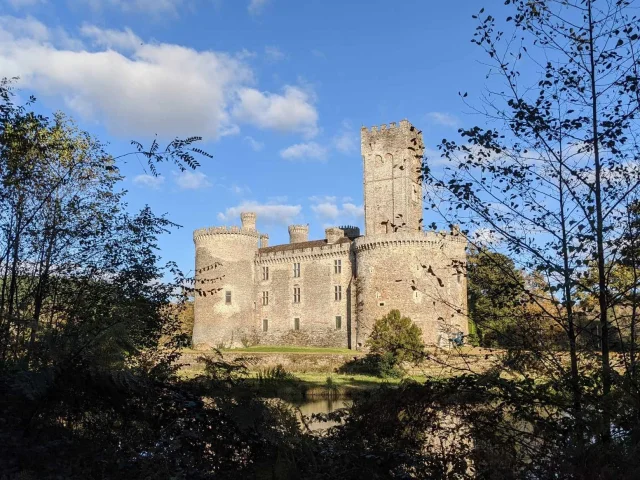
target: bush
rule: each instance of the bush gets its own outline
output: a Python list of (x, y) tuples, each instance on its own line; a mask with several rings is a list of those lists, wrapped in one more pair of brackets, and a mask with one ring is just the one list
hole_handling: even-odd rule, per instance
[(404, 372), (402, 371), (391, 353), (383, 354), (368, 354), (363, 357), (355, 358), (339, 367), (338, 373), (349, 374), (369, 375), (384, 378), (390, 377), (395, 378), (403, 376)]
[(376, 354), (383, 355), (390, 354), (395, 364), (398, 365), (404, 362), (418, 362), (424, 357), (424, 344), (422, 340), (422, 333), (419, 327), (412, 322), (410, 318), (401, 316), (399, 310), (391, 310), (387, 315), (375, 321), (373, 330), (366, 344), (372, 354)]

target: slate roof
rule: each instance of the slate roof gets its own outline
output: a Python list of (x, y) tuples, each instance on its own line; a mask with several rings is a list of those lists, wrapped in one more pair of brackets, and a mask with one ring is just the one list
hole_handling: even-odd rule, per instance
[[(292, 243), (259, 248), (258, 252), (261, 254), (298, 249), (318, 247), (328, 245), (326, 238), (320, 240), (316, 240), (304, 242)], [(351, 240), (346, 237), (341, 237), (335, 244), (351, 243)]]

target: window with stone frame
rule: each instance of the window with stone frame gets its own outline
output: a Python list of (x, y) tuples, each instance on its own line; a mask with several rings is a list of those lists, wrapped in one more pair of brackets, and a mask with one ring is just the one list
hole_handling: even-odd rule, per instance
[(336, 274), (340, 274), (341, 272), (342, 264), (341, 266), (341, 261), (339, 258), (338, 260), (334, 260), (334, 273)]
[(341, 330), (342, 326), (342, 317), (340, 316), (336, 316), (335, 319), (335, 326), (336, 330)]
[(301, 299), (301, 296), (300, 287), (294, 287), (293, 292), (293, 303), (300, 303)]
[(230, 291), (226, 291), (225, 294), (225, 304), (230, 305), (232, 302), (232, 292)]
[(263, 333), (268, 331), (268, 319), (263, 319), (262, 326)]
[(267, 291), (263, 291), (262, 294), (262, 304), (263, 306), (267, 306), (269, 303), (269, 292)]
[(334, 286), (334, 297), (335, 301), (341, 301), (342, 299), (342, 287), (338, 285), (339, 286)]
[(294, 323), (293, 327), (296, 331), (300, 330), (300, 318), (296, 317), (295, 319), (294, 317)]
[(300, 276), (300, 263), (294, 263), (293, 266), (293, 275), (295, 278), (299, 278)]
[(269, 280), (269, 267), (267, 266), (263, 266), (262, 269), (262, 280), (264, 281)]

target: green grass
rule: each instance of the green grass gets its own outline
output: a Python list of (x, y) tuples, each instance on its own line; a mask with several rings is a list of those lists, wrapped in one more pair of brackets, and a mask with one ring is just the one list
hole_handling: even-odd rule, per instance
[(315, 347), (293, 346), (278, 346), (259, 345), (251, 347), (228, 349), (222, 350), (225, 352), (232, 352), (271, 353), (298, 353), (321, 354), (336, 354), (357, 355), (356, 351), (345, 348), (329, 348)]

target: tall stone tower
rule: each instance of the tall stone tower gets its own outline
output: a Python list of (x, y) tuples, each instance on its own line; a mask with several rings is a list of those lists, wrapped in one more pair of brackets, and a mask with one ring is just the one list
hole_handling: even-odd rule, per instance
[(369, 129), (363, 126), (361, 133), (361, 150), (363, 158), (364, 181), (365, 235), (392, 233), (396, 231), (420, 231), (422, 227), (422, 201), (421, 160), (424, 148), (421, 133), (405, 119), (398, 124), (383, 125)]
[(467, 333), (466, 308), (466, 280), (457, 267), (465, 261), (466, 241), (455, 227), (449, 232), (424, 232), (422, 226), (423, 203), (422, 198), (421, 161), (424, 148), (421, 133), (405, 119), (397, 127), (395, 123), (369, 129), (363, 127), (361, 137), (364, 177), (365, 235), (354, 240), (358, 283), (357, 294), (357, 310), (356, 347), (363, 348), (376, 320), (396, 308), (422, 329), (424, 343), (448, 345), (449, 334), (460, 332)]

